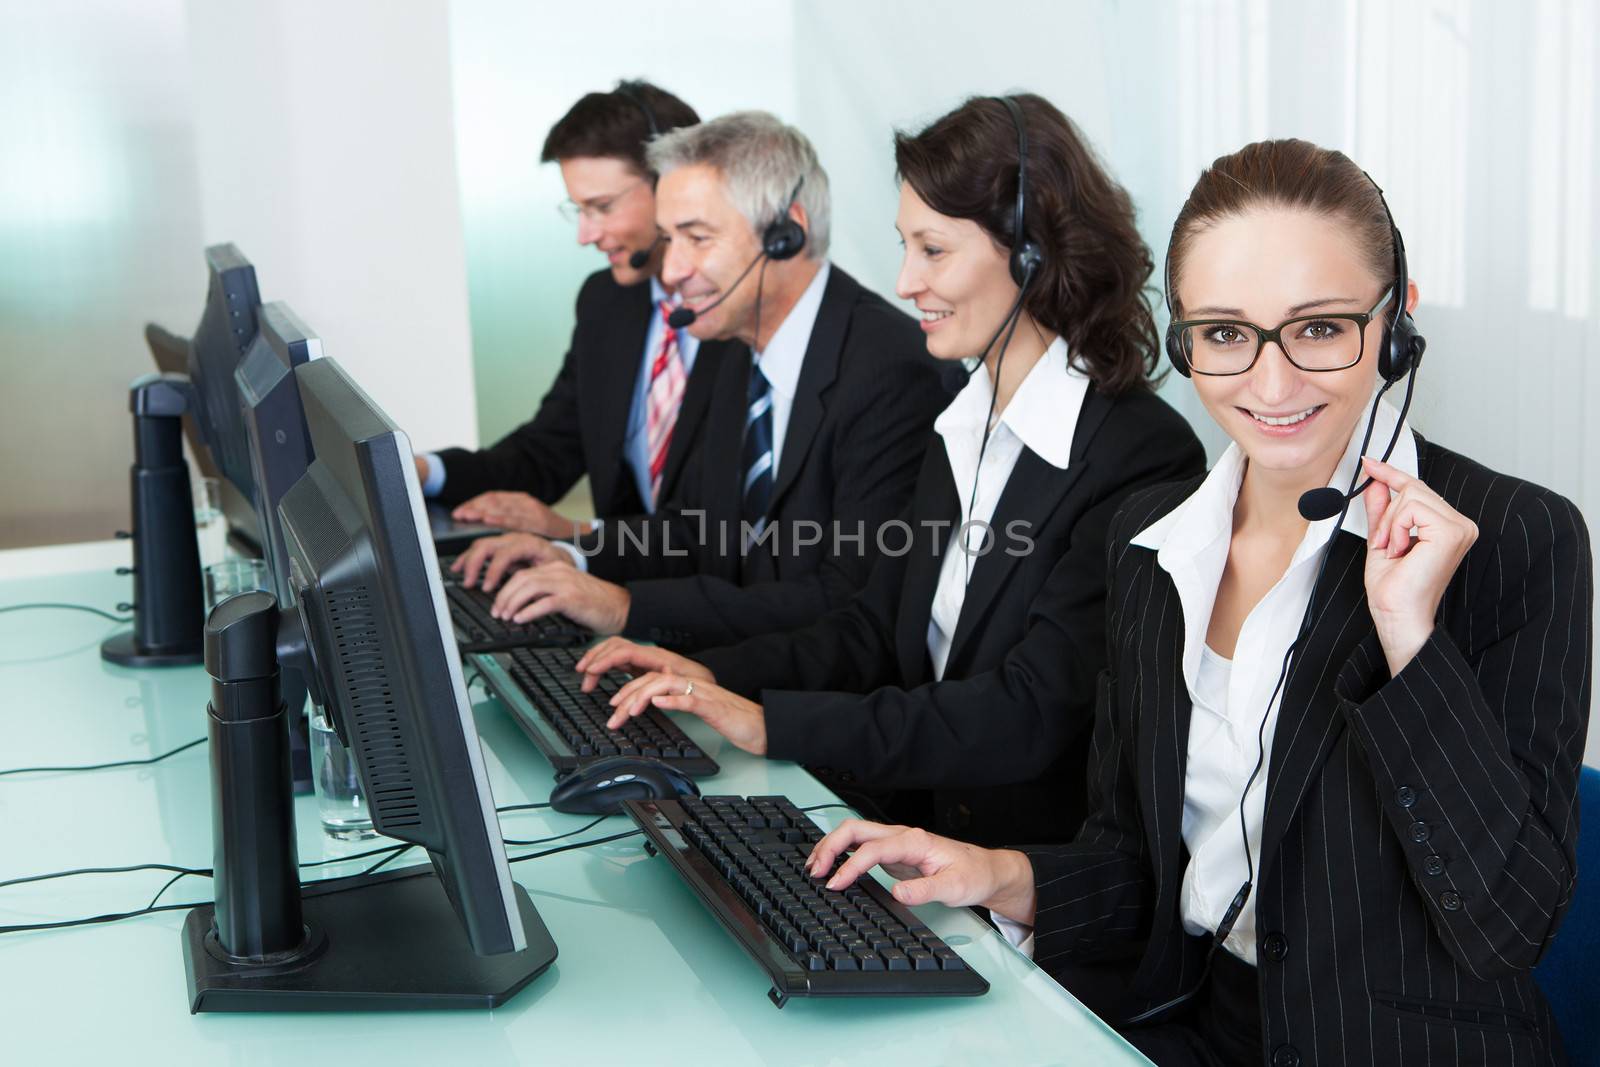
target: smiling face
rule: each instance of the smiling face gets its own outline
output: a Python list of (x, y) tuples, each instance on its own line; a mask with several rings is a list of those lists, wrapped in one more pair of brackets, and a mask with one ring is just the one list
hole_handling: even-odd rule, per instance
[(628, 261), (634, 252), (645, 250), (653, 251), (656, 238), (654, 199), (649, 180), (623, 160), (609, 157), (575, 157), (560, 160), (559, 166), (569, 199), (581, 209), (577, 222), (577, 238), (580, 245), (593, 245), (606, 256), (613, 277), (620, 285), (627, 286), (644, 282), (655, 273), (660, 261), (658, 252), (643, 268), (633, 268)]
[(902, 182), (896, 225), (905, 249), (896, 287), (897, 296), (912, 301), (920, 313), (928, 351), (937, 359), (957, 359), (979, 355), (1015, 302), (1019, 291), (1009, 272), (1009, 255), (974, 221), (940, 214), (922, 200), (908, 182)]
[[(1343, 221), (1293, 208), (1259, 208), (1214, 222), (1191, 237), (1176, 288), (1182, 319), (1240, 319), (1271, 329), (1287, 319), (1322, 312), (1368, 312), (1390, 281), (1373, 274)], [(1376, 382), (1377, 355), (1389, 309), (1386, 305), (1365, 328), (1363, 353), (1357, 364), (1339, 371), (1307, 372), (1292, 365), (1276, 343), (1266, 344), (1252, 369), (1229, 377), (1194, 374), (1191, 380), (1209, 413), (1247, 455), (1251, 468), (1301, 475), (1307, 483), (1322, 484), (1336, 466), (1367, 407)]]
[(710, 165), (698, 164), (671, 169), (660, 179), (656, 198), (657, 222), (668, 238), (661, 280), (681, 294), (683, 305), (700, 312), (724, 294), (728, 299), (697, 317), (688, 332), (700, 340), (714, 340), (751, 334), (758, 286), (755, 278), (733, 288), (762, 249), (753, 227), (733, 204), (720, 173)]

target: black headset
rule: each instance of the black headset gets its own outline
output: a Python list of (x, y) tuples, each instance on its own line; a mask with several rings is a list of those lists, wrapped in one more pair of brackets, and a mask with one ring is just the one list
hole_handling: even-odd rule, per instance
[(767, 225), (762, 234), (762, 251), (768, 260), (781, 261), (793, 258), (804, 248), (806, 241), (806, 232), (799, 222), (790, 216), (789, 212), (797, 200), (805, 179), (803, 172), (776, 218)]
[(661, 131), (657, 120), (643, 93), (645, 83), (638, 80), (624, 80), (619, 82), (614, 91), (634, 104), (643, 114), (646, 120), (649, 132), (648, 139), (658, 137)]
[(1016, 127), (1018, 139), (1018, 174), (1015, 207), (1011, 217), (1012, 249), (1009, 260), (1010, 273), (1018, 287), (1025, 287), (1044, 265), (1044, 254), (1038, 245), (1027, 239), (1025, 222), (1026, 174), (1028, 147), (1024, 116), (1017, 100), (1010, 95), (997, 97), (1007, 109)]
[[(1009, 259), (1009, 272), (1019, 289), (1016, 300), (998, 329), (979, 355), (980, 362), (997, 341), (1002, 342), (997, 357), (989, 407), (985, 417), (964, 530), (970, 525), (982, 463), (991, 434), (999, 387), (999, 374), (1005, 352), (1015, 331), (1028, 291), (1046, 261), (1043, 251), (1026, 237), (1025, 217), (1027, 150), (1027, 139), (1024, 115), (1017, 100), (1008, 95), (995, 98), (1004, 105), (1016, 128), (1018, 139), (1018, 173), (1015, 205), (1011, 215), (1012, 249)], [(971, 553), (966, 550), (966, 534), (962, 532), (966, 582), (971, 578)]]
[[(1385, 214), (1393, 245), (1396, 283), (1394, 309), (1386, 326), (1377, 355), (1379, 376), (1387, 383), (1397, 383), (1413, 371), (1419, 364), (1427, 344), (1406, 307), (1409, 288), (1409, 278), (1403, 238), (1394, 220), (1381, 187), (1363, 170), (1363, 174), (1376, 191)], [(1171, 322), (1176, 319), (1171, 282), (1171, 244), (1163, 274), (1163, 292), (1169, 320), (1165, 336), (1165, 350), (1171, 366), (1182, 376), (1189, 377), (1191, 373), (1176, 329)]]
[(1394, 312), (1386, 329), (1378, 355), (1378, 373), (1388, 383), (1398, 382), (1418, 366), (1426, 347), (1426, 340), (1419, 332), (1407, 307), (1409, 279), (1404, 242), (1391, 213), (1382, 189), (1364, 170), (1364, 175), (1377, 192), (1388, 223), (1395, 252), (1396, 287)]

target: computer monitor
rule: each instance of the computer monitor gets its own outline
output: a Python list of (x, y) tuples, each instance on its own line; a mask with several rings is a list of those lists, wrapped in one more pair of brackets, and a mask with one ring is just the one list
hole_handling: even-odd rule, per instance
[(313, 454), (293, 368), (321, 356), (322, 343), (285, 303), (277, 302), (261, 307), (259, 317), (260, 330), (232, 373), (246, 446), (249, 476), (263, 552), (281, 608), (294, 605), (295, 591), (289, 577), (288, 559), (277, 509), (285, 494), (307, 471)]
[[(322, 357), (294, 368), (313, 458), (304, 476), (283, 495), (278, 508), (297, 606), (281, 614), (269, 594), (243, 594), (216, 607), (206, 627), (207, 667), (213, 678), (212, 731), (216, 905), (194, 910), (185, 925), (185, 946), (193, 1010), (351, 1009), (490, 1006), (501, 1003), (549, 966), (557, 951), (525, 891), (512, 882), (428, 529), (409, 440), (331, 359)], [(272, 765), (280, 732), (261, 711), (270, 662), (274, 681), (283, 666), (304, 665), (317, 698), (354, 757), (377, 830), (425, 849), (431, 865), (302, 889), (283, 874), (294, 870), (293, 807), (276, 791), (288, 788)]]
[[(253, 502), (230, 480), (224, 477), (214, 460), (201, 430), (197, 417), (183, 419), (184, 440), (200, 476), (219, 479), (221, 506), (232, 542), (246, 554), (264, 556), (260, 521)], [(158, 371), (167, 375), (176, 375), (187, 381), (190, 375), (191, 340), (150, 322), (145, 328), (145, 338)]]
[(261, 301), (254, 268), (233, 244), (221, 244), (205, 249), (209, 279), (207, 301), (189, 347), (188, 374), (196, 396), (192, 416), (217, 470), (249, 499), (254, 498), (249, 452), (233, 375), (258, 334)]
[[(259, 313), (259, 330), (233, 372), (246, 442), (260, 548), (281, 610), (295, 606), (297, 593), (290, 579), (288, 558), (277, 509), (285, 494), (306, 472), (313, 456), (293, 368), (321, 356), (321, 342), (284, 302), (263, 305)], [(286, 667), (282, 683), (284, 700), (292, 714), (305, 706), (306, 682), (300, 671)]]

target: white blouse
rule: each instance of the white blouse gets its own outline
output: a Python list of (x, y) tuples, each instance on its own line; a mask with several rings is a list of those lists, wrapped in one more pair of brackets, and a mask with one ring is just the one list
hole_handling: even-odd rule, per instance
[[(942, 679), (971, 573), (984, 551), (1005, 551), (1006, 530), (988, 530), (997, 503), (1025, 446), (1058, 470), (1067, 468), (1079, 413), (1090, 379), (1069, 366), (1066, 341), (1057, 337), (1026, 376), (996, 420), (978, 470), (978, 456), (993, 391), (988, 372), (980, 368), (933, 425), (943, 439), (960, 504), (960, 515), (944, 554), (930, 616), (926, 642), (936, 679)], [(962, 528), (967, 523), (966, 550), (960, 543)]]
[[(1240, 797), (1258, 758), (1258, 729), (1264, 746), (1263, 763), (1243, 807), (1252, 863), (1259, 867), (1261, 835), (1272, 748), (1282, 694), (1267, 708), (1289, 647), (1299, 629), (1326, 544), (1337, 518), (1310, 523), (1284, 574), (1249, 612), (1239, 631), (1231, 663), (1212, 652), (1204, 642), (1231, 543), (1234, 508), (1247, 463), (1237, 444), (1231, 445), (1195, 492), (1175, 509), (1133, 538), (1132, 545), (1157, 551), (1157, 562), (1172, 577), (1183, 609), (1185, 632), (1182, 672), (1193, 705), (1187, 742), (1182, 833), (1190, 858), (1180, 893), (1180, 912), (1187, 932), (1197, 935), (1215, 932), (1248, 872), (1239, 818)], [(1255, 889), (1223, 946), (1251, 966), (1256, 963)], [(1363, 418), (1328, 484), (1344, 491), (1358, 466)], [(1418, 453), (1409, 426), (1403, 426), (1390, 463), (1415, 477)], [(1380, 454), (1400, 416), (1390, 404), (1380, 401), (1370, 452)], [(1359, 497), (1352, 502), (1341, 528), (1365, 539), (1367, 531), (1365, 506)]]

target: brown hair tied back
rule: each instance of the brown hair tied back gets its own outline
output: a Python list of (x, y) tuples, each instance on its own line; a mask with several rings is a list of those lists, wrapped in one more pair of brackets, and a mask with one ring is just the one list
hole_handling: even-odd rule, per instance
[(1168, 289), (1174, 317), (1182, 316), (1176, 290), (1193, 237), (1215, 223), (1262, 207), (1299, 209), (1348, 223), (1361, 254), (1375, 277), (1387, 280), (1395, 276), (1395, 251), (1389, 219), (1376, 186), (1356, 164), (1344, 154), (1296, 138), (1255, 142), (1215, 160), (1200, 176), (1174, 223), (1168, 253)]
[[(1045, 261), (1028, 292), (1024, 307), (1030, 317), (1067, 340), (1070, 362), (1106, 394), (1150, 386), (1158, 360), (1157, 331), (1143, 290), (1153, 270), (1152, 256), (1137, 232), (1131, 199), (1123, 188), (1111, 179), (1070, 120), (1045, 99), (1033, 94), (1014, 94), (1025, 118), (1029, 155), (1025, 237), (1041, 249)], [(895, 139), (896, 172), (935, 212), (977, 222), (998, 246), (1010, 249), (1018, 176), (1016, 127), (1004, 103), (993, 97), (973, 97), (917, 134), (897, 132)]]

